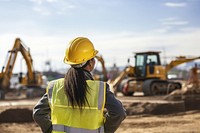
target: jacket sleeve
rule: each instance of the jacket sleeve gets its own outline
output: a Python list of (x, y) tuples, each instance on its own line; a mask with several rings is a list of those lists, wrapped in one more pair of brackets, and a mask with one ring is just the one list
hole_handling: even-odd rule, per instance
[(107, 83), (106, 88), (107, 88), (106, 91), (106, 100), (105, 107), (107, 111), (107, 113), (105, 115), (106, 120), (104, 124), (105, 129), (105, 133), (113, 133), (117, 130), (121, 123), (126, 117), (126, 113), (124, 108), (121, 102), (115, 98), (114, 94), (110, 91), (109, 86)]
[(44, 94), (43, 96), (35, 106), (34, 105), (33, 112), (33, 118), (35, 122), (39, 125), (43, 133), (51, 133), (52, 131), (52, 124), (50, 116), (50, 113), (51, 111), (49, 106), (47, 94)]

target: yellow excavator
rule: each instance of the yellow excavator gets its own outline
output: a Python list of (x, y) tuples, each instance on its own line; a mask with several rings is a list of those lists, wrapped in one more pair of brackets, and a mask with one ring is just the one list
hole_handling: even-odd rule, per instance
[[(96, 58), (98, 62), (100, 62), (102, 70), (103, 71), (98, 74), (98, 72), (95, 73), (94, 71), (93, 76), (96, 81), (97, 80), (108, 81), (107, 72), (105, 65), (105, 62), (102, 56), (103, 55), (96, 55), (95, 58)], [(102, 74), (102, 78), (101, 76)]]
[(30, 48), (25, 45), (20, 39), (21, 38), (16, 38), (13, 48), (9, 51), (8, 50), (9, 57), (8, 59), (5, 68), (4, 65), (0, 74), (0, 99), (4, 99), (5, 97), (6, 92), (10, 89), (10, 80), (12, 76), (12, 73), (15, 63), (18, 53), (19, 52), (20, 52), (25, 60), (27, 68), (27, 72), (26, 76), (23, 76), (21, 72), (19, 78), (19, 83), (27, 88), (27, 97), (33, 97), (33, 95), (38, 95), (38, 93), (42, 93), (45, 92), (45, 83), (43, 79), (43, 75), (39, 72), (36, 72), (34, 69), (33, 64), (33, 60), (30, 53)]
[(181, 89), (182, 85), (178, 82), (170, 81), (167, 78), (167, 74), (170, 70), (176, 66), (180, 65), (180, 64), (200, 59), (200, 57), (188, 58), (184, 56), (177, 57), (176, 59), (171, 61), (169, 64), (165, 65), (166, 66), (161, 65), (160, 54), (160, 52), (156, 51), (149, 51), (145, 52), (139, 52), (135, 53), (135, 66), (127, 66), (120, 74), (112, 83), (110, 83), (113, 88), (115, 95), (117, 91), (122, 92), (124, 96), (131, 96), (136, 92), (143, 92), (144, 96), (148, 96), (157, 95), (167, 94), (177, 89)]

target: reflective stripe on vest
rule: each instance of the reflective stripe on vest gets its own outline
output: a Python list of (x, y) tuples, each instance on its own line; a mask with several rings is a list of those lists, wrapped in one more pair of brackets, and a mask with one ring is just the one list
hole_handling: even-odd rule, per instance
[(51, 106), (52, 101), (51, 103), (52, 99), (52, 93), (55, 82), (56, 81), (51, 81), (48, 85), (46, 91), (48, 95), (47, 94), (49, 103)]
[(104, 133), (104, 126), (102, 126), (99, 128), (95, 130), (91, 130), (80, 128), (74, 128), (66, 126), (60, 125), (53, 125), (53, 130), (55, 131), (69, 133)]
[(89, 88), (90, 93), (87, 96), (88, 101), (90, 106), (87, 106), (83, 107), (82, 111), (80, 112), (79, 108), (75, 106), (74, 110), (71, 106), (68, 105), (68, 100), (65, 94), (64, 89), (64, 79), (61, 79), (49, 84), (47, 92), (49, 101), (51, 108), (51, 116), (53, 127), (54, 132), (61, 133), (59, 132), (76, 133), (80, 132), (83, 133), (102, 133), (104, 132), (103, 121), (104, 120), (103, 113), (105, 102), (105, 94), (106, 86), (104, 82), (98, 81), (93, 81), (91, 80), (87, 81)]

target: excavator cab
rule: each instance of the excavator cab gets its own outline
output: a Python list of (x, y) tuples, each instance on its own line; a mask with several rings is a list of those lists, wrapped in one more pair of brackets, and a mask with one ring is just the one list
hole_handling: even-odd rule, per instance
[(144, 52), (136, 53), (135, 56), (135, 74), (136, 78), (145, 78), (145, 79), (149, 77), (150, 77), (155, 74), (155, 66), (161, 66), (160, 58), (159, 53), (161, 52), (157, 52), (149, 51), (148, 52)]

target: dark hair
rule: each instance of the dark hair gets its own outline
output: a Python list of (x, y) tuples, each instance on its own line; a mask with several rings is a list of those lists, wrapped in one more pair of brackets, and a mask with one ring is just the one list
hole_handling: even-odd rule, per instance
[(74, 108), (76, 106), (78, 106), (80, 110), (87, 103), (89, 107), (89, 104), (86, 95), (86, 94), (88, 91), (87, 83), (86, 82), (86, 78), (84, 73), (83, 68), (75, 68), (71, 67), (65, 75), (65, 81), (64, 85), (65, 91), (66, 94), (70, 105)]

